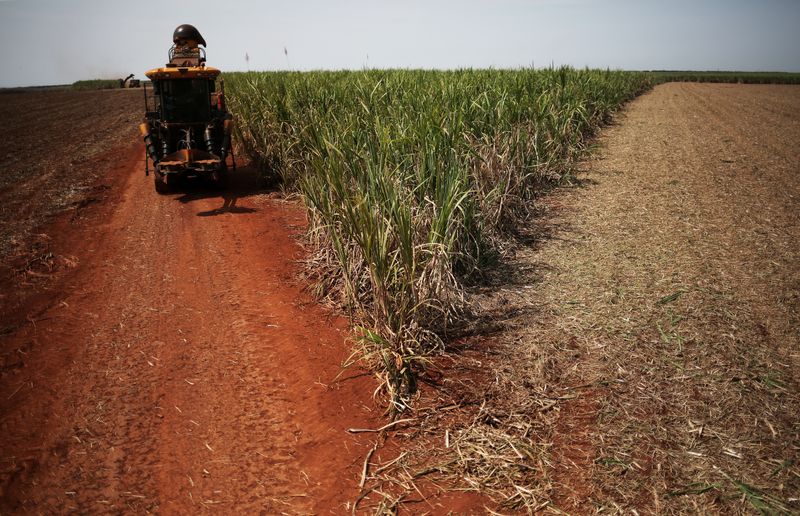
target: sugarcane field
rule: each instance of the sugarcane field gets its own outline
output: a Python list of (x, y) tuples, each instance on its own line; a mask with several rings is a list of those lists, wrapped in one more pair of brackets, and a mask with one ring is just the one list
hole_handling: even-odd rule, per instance
[[(294, 5), (198, 2), (199, 11), (154, 4), (107, 6), (94, 0), (42, 3), (0, 2), (0, 120), (0, 506), (0, 514), (658, 514), (799, 514), (800, 504), (800, 62), (799, 6), (783, 2), (639, 4), (625, 0), (556, 2), (327, 3), (305, 0)], [(673, 23), (682, 37), (654, 27), (645, 39), (634, 42), (656, 20)], [(599, 37), (603, 21), (617, 28)]]

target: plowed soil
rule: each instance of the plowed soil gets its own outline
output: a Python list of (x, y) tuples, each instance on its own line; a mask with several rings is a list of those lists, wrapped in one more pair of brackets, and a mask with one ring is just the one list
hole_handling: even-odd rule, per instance
[[(6, 246), (0, 351), (0, 512), (34, 513), (160, 511), (189, 514), (205, 508), (224, 513), (343, 513), (358, 495), (358, 481), (371, 434), (349, 435), (347, 427), (371, 428), (385, 423), (371, 399), (374, 381), (355, 370), (338, 375), (349, 350), (347, 324), (314, 304), (295, 278), (301, 250), (294, 237), (305, 228), (304, 212), (295, 204), (283, 202), (261, 186), (254, 170), (241, 167), (224, 195), (192, 183), (174, 195), (158, 196), (144, 173), (143, 149), (135, 134), (141, 92), (54, 93), (4, 95), (4, 108), (19, 125), (8, 133), (15, 156), (6, 157), (3, 200), (16, 208), (2, 213)], [(65, 201), (43, 193), (57, 191), (60, 182), (79, 192)], [(62, 129), (75, 119), (72, 132)], [(86, 180), (75, 178), (86, 170)]]

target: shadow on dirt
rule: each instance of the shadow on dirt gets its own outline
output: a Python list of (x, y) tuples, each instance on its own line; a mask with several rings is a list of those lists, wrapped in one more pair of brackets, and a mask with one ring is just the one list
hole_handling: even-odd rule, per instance
[(239, 199), (256, 195), (273, 193), (279, 191), (279, 182), (272, 180), (266, 180), (254, 166), (243, 166), (229, 173), (229, 182), (227, 188), (221, 189), (205, 181), (194, 179), (186, 180), (175, 188), (175, 193), (181, 194), (175, 199), (184, 204), (188, 204), (198, 200), (219, 198), (223, 203), (219, 208), (198, 212), (196, 216), (205, 217), (220, 215), (226, 213), (245, 214), (257, 212), (257, 208), (237, 206)]

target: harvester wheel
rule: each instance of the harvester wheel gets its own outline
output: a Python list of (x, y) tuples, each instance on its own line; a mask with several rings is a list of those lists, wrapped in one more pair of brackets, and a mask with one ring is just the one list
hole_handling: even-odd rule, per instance
[(160, 194), (166, 194), (170, 192), (170, 186), (167, 182), (166, 176), (160, 172), (160, 171), (157, 165), (154, 174), (154, 181), (155, 191)]

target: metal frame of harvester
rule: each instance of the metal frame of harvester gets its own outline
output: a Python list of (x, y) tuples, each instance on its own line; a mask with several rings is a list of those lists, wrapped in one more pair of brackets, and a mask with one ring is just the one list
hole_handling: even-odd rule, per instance
[(168, 193), (175, 184), (188, 177), (201, 177), (209, 179), (218, 187), (227, 186), (229, 156), (234, 171), (236, 166), (231, 143), (232, 118), (225, 105), (224, 83), (221, 79), (217, 90), (217, 80), (221, 72), (215, 68), (205, 66), (205, 41), (195, 27), (181, 24), (173, 33), (173, 43), (166, 66), (147, 71), (145, 75), (152, 81), (152, 107), (146, 85), (144, 89), (145, 109), (145, 120), (139, 127), (146, 146), (145, 173), (149, 175), (149, 162), (153, 163), (155, 190), (160, 193)]

